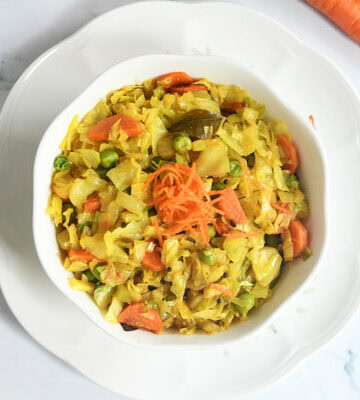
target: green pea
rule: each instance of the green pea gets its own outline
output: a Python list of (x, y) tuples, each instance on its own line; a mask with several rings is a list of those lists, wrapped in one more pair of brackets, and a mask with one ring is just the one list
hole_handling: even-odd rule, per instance
[(168, 302), (171, 301), (173, 301), (177, 298), (173, 295), (167, 295), (165, 300)]
[(238, 160), (234, 158), (231, 158), (229, 161), (230, 170), (229, 174), (234, 177), (236, 177), (240, 176), (243, 172), (242, 168)]
[(280, 234), (273, 234), (271, 235), (265, 234), (265, 245), (268, 246), (276, 248), (281, 244), (281, 238)]
[(287, 179), (286, 180), (286, 185), (287, 185), (289, 189), (297, 189), (299, 186), (299, 184), (298, 180), (295, 175), (289, 175)]
[(216, 261), (216, 255), (213, 253), (211, 249), (207, 249), (200, 252), (199, 256), (201, 261), (205, 264), (210, 266), (213, 265)]
[(69, 170), (71, 168), (71, 164), (67, 157), (63, 155), (60, 155), (55, 158), (53, 165), (56, 170), (61, 172)]
[(214, 190), (222, 190), (226, 188), (226, 185), (223, 183), (215, 183), (212, 188)]
[(106, 174), (109, 170), (109, 168), (105, 168), (101, 166), (99, 166), (96, 170), (96, 171), (101, 179), (106, 180), (108, 181), (109, 179)]
[(173, 139), (173, 146), (176, 152), (183, 154), (190, 150), (191, 150), (192, 144), (192, 142), (190, 138), (186, 136), (178, 136)]
[(302, 254), (302, 258), (305, 262), (312, 254), (312, 250), (311, 249), (307, 247)]
[(150, 165), (153, 170), (156, 170), (163, 166), (166, 162), (166, 161), (161, 158), (162, 157), (156, 156), (151, 159)]
[(98, 282), (98, 280), (90, 270), (87, 270), (84, 274), (87, 278), (89, 282), (94, 283)]
[(102, 167), (107, 168), (111, 168), (115, 166), (119, 158), (119, 156), (117, 152), (111, 149), (107, 149), (100, 152), (100, 163)]
[(209, 224), (208, 226), (208, 230), (210, 239), (214, 238), (216, 234), (216, 231), (213, 225)]
[(255, 296), (249, 293), (244, 293), (237, 297), (239, 301), (240, 299), (241, 305), (237, 304), (235, 304), (236, 308), (242, 313), (246, 313), (248, 312), (254, 307), (255, 303)]

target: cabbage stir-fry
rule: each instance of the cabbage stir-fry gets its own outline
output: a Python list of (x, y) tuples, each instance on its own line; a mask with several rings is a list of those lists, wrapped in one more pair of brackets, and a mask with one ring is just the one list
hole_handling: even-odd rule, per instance
[(89, 294), (111, 324), (120, 323), (125, 331), (141, 328), (158, 334), (165, 328), (173, 328), (187, 336), (201, 330), (211, 335), (226, 330), (234, 320), (243, 321), (269, 298), (285, 264), (300, 256), (306, 258), (312, 253), (308, 247), (307, 231), (301, 220), (309, 214), (306, 198), (300, 189), (297, 174), (298, 158), (296, 149), (284, 122), (266, 119), (265, 106), (253, 100), (243, 88), (212, 83), (205, 79), (195, 80), (184, 72), (173, 72), (137, 85), (129, 85), (110, 93), (81, 119), (74, 118), (60, 146), (61, 154), (55, 158), (48, 212), (54, 222), (64, 268), (74, 275), (68, 281), (72, 288)]

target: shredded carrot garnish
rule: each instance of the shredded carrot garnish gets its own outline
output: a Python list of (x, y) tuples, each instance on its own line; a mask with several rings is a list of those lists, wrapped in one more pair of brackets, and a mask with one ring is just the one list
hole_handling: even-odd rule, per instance
[(272, 207), (282, 212), (282, 213), (292, 215), (296, 213), (292, 210), (289, 210), (287, 207), (287, 205), (283, 205), (281, 206), (277, 204), (274, 200), (270, 200), (270, 205), (271, 203)]
[(235, 294), (231, 291), (219, 285), (213, 283), (209, 285), (209, 288), (216, 290), (225, 295), (232, 298), (235, 297)]
[(155, 206), (158, 212), (158, 216), (162, 221), (166, 228), (161, 235), (171, 235), (179, 233), (183, 231), (199, 234), (202, 238), (205, 244), (209, 245), (209, 234), (207, 224), (215, 222), (217, 213), (223, 215), (223, 211), (214, 206), (214, 202), (207, 191), (204, 183), (196, 170), (196, 165), (194, 162), (191, 167), (175, 164), (166, 164), (150, 175), (142, 190), (145, 190), (152, 183), (153, 202), (150, 204)]
[(225, 235), (228, 240), (232, 240), (240, 238), (255, 237), (260, 235), (262, 233), (259, 231), (255, 232), (234, 232), (230, 234), (226, 235)]
[(153, 221), (153, 225), (155, 228), (159, 242), (160, 246), (163, 247), (163, 240), (159, 225), (157, 218), (155, 217)]

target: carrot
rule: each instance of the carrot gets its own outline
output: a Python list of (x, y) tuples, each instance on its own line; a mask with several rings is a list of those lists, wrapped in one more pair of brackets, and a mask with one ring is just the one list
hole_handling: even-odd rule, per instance
[(159, 252), (157, 248), (155, 248), (152, 252), (148, 251), (146, 251), (141, 263), (144, 267), (149, 269), (155, 272), (159, 272), (165, 270), (165, 265), (161, 262), (161, 258)]
[(216, 231), (219, 235), (225, 236), (231, 232), (231, 228), (219, 218), (218, 218), (214, 224), (213, 224)]
[(186, 230), (189, 233), (199, 235), (205, 244), (209, 245), (209, 236), (207, 224), (215, 222), (215, 215), (225, 213), (215, 206), (215, 201), (211, 199), (202, 180), (196, 170), (196, 165), (194, 162), (192, 167), (185, 166), (177, 164), (166, 164), (150, 175), (142, 190), (145, 190), (152, 182), (153, 186), (153, 202), (150, 204), (156, 206), (158, 212), (158, 216), (162, 221), (166, 228), (162, 235), (174, 235)]
[(161, 85), (162, 87), (166, 89), (170, 88), (174, 86), (183, 85), (188, 85), (193, 83), (193, 78), (186, 73), (184, 72), (169, 72), (171, 73), (164, 74), (157, 78), (157, 86)]
[(212, 283), (212, 284), (209, 285), (209, 288), (216, 290), (229, 297), (234, 298), (235, 296), (235, 294), (231, 291), (217, 284)]
[(289, 140), (286, 135), (279, 135), (276, 137), (278, 145), (283, 149), (283, 150), (286, 154), (288, 160), (284, 163), (283, 168), (290, 171), (291, 175), (295, 173), (298, 166), (298, 159), (297, 152), (295, 147)]
[(159, 225), (157, 218), (155, 217), (153, 221), (153, 225), (155, 228), (158, 238), (160, 246), (163, 247), (163, 240)]
[(163, 329), (163, 323), (160, 316), (158, 311), (153, 308), (146, 309), (144, 303), (140, 302), (140, 303), (131, 304), (121, 311), (118, 316), (118, 322), (121, 323), (138, 328), (143, 329), (159, 334)]
[(97, 257), (88, 252), (84, 250), (78, 250), (70, 249), (68, 252), (68, 256), (71, 262), (80, 261), (82, 261), (86, 263), (90, 262), (95, 259), (99, 259)]
[(101, 207), (101, 203), (99, 195), (96, 192), (94, 193), (88, 197), (84, 203), (84, 211), (91, 212), (93, 212), (99, 210)]
[(310, 4), (328, 17), (332, 20), (345, 32), (354, 40), (360, 44), (360, 2), (357, 0), (305, 0)]
[(289, 229), (293, 246), (294, 258), (299, 257), (303, 252), (306, 248), (308, 244), (308, 237), (307, 230), (303, 224), (298, 220), (292, 220), (289, 225)]
[(223, 112), (230, 113), (234, 113), (238, 110), (237, 109), (241, 108), (245, 106), (245, 103), (243, 102), (235, 102), (228, 104), (224, 105), (221, 109)]
[(285, 206), (284, 205), (280, 206), (273, 200), (270, 200), (270, 205), (271, 203), (272, 207), (282, 212), (282, 213), (292, 215), (296, 213), (292, 210), (290, 210)]
[(230, 187), (229, 187), (218, 192), (220, 196), (219, 207), (224, 213), (225, 218), (233, 221), (237, 224), (243, 224), (241, 225), (247, 224), (247, 220), (240, 203), (237, 197), (235, 191)]
[(93, 141), (107, 140), (109, 136), (112, 127), (116, 122), (120, 120), (118, 128), (122, 130), (129, 136), (136, 136), (144, 132), (140, 124), (136, 120), (129, 116), (125, 115), (114, 115), (101, 120), (91, 128), (88, 132), (88, 138)]
[(262, 233), (259, 231), (255, 232), (234, 232), (228, 235), (226, 235), (226, 237), (228, 240), (232, 240), (240, 238), (255, 237), (260, 235)]
[(317, 130), (316, 129), (315, 123), (313, 115), (310, 114), (308, 118), (310, 122), (312, 125), (313, 129)]
[(207, 90), (207, 86), (202, 84), (190, 84), (192, 85), (175, 86), (170, 88), (170, 92), (173, 93), (183, 94), (189, 92), (193, 92), (198, 91)]

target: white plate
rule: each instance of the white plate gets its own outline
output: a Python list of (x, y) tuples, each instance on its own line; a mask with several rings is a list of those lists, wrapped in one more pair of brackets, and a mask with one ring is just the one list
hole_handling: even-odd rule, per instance
[[(44, 346), (101, 385), (127, 396), (150, 399), (222, 399), (235, 398), (263, 388), (283, 377), (309, 355), (325, 344), (339, 332), (355, 313), (360, 304), (359, 231), (357, 226), (360, 218), (358, 172), (360, 168), (360, 104), (355, 92), (332, 64), (305, 46), (286, 30), (268, 18), (246, 8), (230, 4), (213, 3), (187, 4), (145, 2), (117, 9), (95, 20), (80, 31), (46, 53), (33, 63), (18, 81), (8, 98), (0, 118), (0, 173), (1, 195), (0, 219), (1, 223), (0, 265), (1, 287), (11, 309), (28, 332)], [(94, 325), (52, 285), (42, 270), (35, 253), (31, 233), (31, 217), (32, 163), (37, 144), (50, 121), (101, 72), (114, 63), (133, 56), (161, 52), (188, 54), (196, 52), (238, 57), (264, 79), (306, 119), (310, 113), (314, 115), (318, 134), (327, 153), (330, 179), (329, 252), (316, 279), (276, 321), (273, 327), (254, 339), (230, 349), (201, 352), (152, 352), (134, 349), (116, 342)]]

